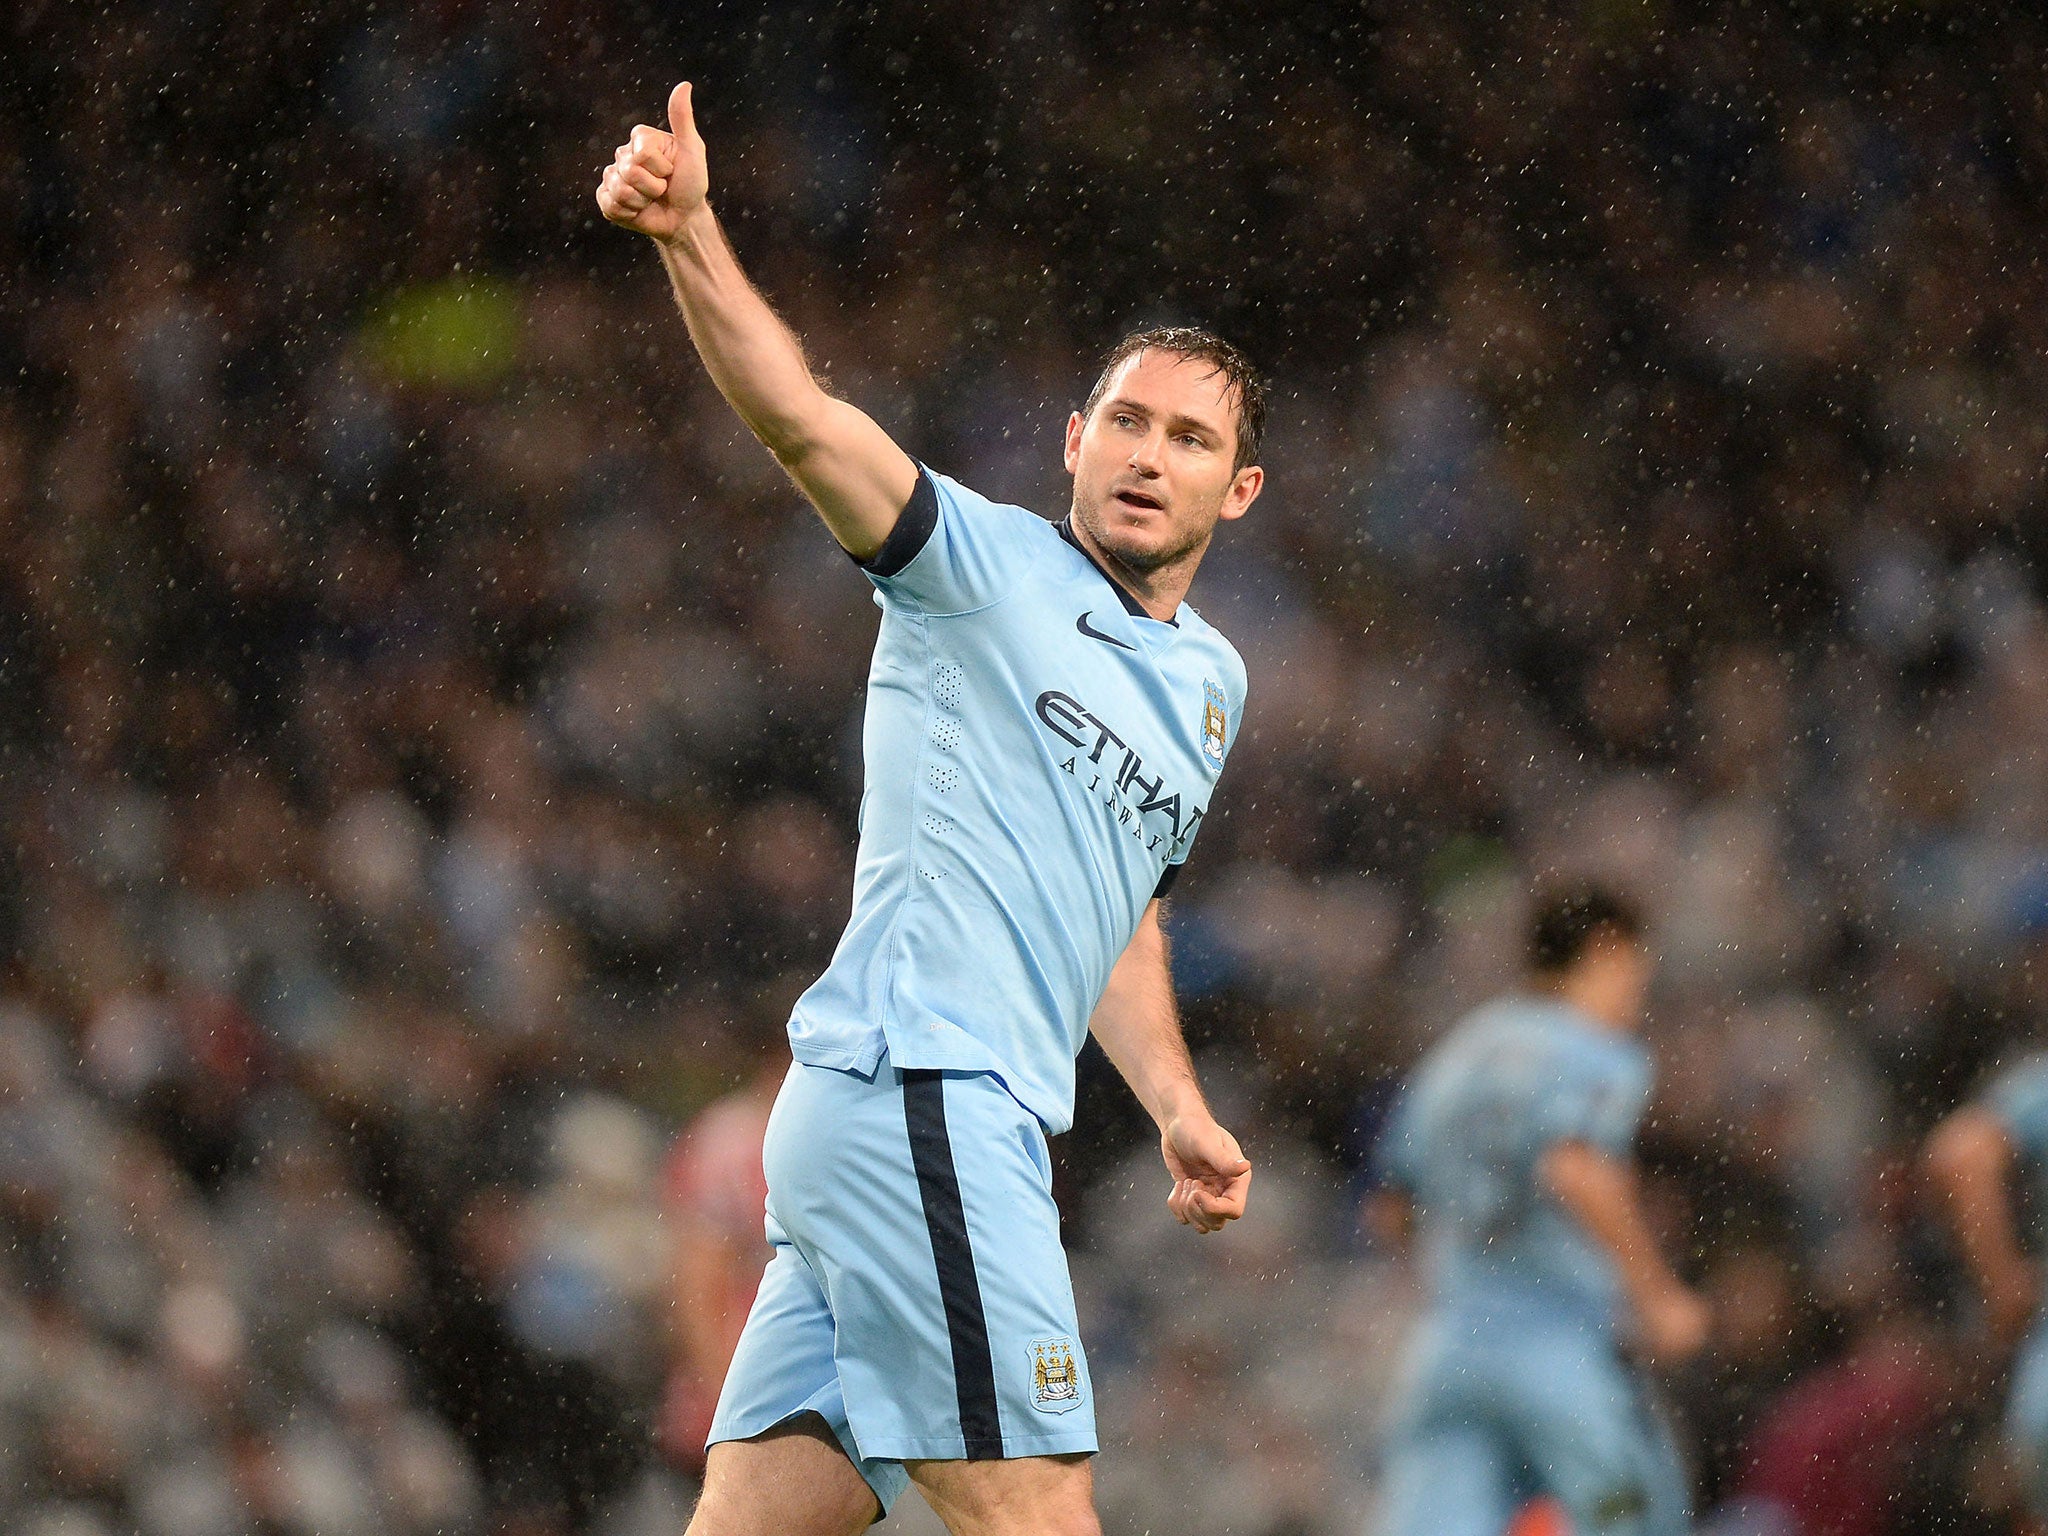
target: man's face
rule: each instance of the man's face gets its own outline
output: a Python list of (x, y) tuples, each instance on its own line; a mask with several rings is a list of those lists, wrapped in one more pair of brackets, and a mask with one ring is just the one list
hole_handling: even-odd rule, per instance
[(1237, 418), (1235, 399), (1223, 374), (1204, 361), (1148, 348), (1123, 361), (1089, 417), (1071, 416), (1066, 434), (1065, 465), (1074, 478), (1073, 516), (1096, 543), (1133, 571), (1150, 572), (1201, 552), (1219, 521), (1241, 517), (1263, 485), (1263, 471), (1255, 465), (1236, 470)]
[(1640, 1028), (1645, 1014), (1655, 970), (1655, 959), (1649, 950), (1635, 939), (1610, 932), (1596, 939), (1580, 962), (1586, 972), (1589, 1000), (1616, 1026), (1631, 1030)]

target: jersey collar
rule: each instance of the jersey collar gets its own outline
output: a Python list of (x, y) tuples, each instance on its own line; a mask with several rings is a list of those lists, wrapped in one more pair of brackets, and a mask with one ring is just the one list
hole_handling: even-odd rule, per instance
[[(1153, 619), (1143, 606), (1096, 558), (1078, 538), (1072, 528), (1072, 513), (1055, 523), (1056, 529), (1062, 539), (1080, 553), (1097, 572), (1114, 590), (1127, 614), (1133, 617)], [(1179, 628), (1177, 616), (1161, 621), (1173, 627)]]

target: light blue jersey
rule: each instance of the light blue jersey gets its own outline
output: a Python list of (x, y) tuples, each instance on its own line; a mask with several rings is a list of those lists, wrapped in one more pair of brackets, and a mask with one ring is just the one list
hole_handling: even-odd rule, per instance
[(1638, 1041), (1598, 1026), (1563, 1004), (1526, 995), (1499, 1001), (1475, 1011), (1427, 1054), (1414, 1073), (1381, 1152), (1383, 1172), (1414, 1199), (1434, 1299), (1439, 1306), (1495, 1310), (1527, 1304), (1611, 1329), (1619, 1285), (1610, 1259), (1539, 1186), (1537, 1167), (1547, 1148), (1574, 1139), (1627, 1156), (1651, 1086), (1650, 1057)]
[(994, 503), (943, 476), (927, 472), (884, 549), (864, 565), (884, 612), (870, 673), (864, 735), (865, 776), (852, 916), (827, 972), (798, 1001), (789, 1028), (795, 1056), (807, 1064), (871, 1073), (885, 1052), (895, 1068), (991, 1072), (1053, 1133), (1071, 1125), (1075, 1065), (1092, 1010), (1147, 905), (1196, 838), (1244, 709), (1245, 669), (1232, 646), (1185, 604), (1171, 623), (1152, 619), (1088, 557), (1068, 531), (1021, 508)]

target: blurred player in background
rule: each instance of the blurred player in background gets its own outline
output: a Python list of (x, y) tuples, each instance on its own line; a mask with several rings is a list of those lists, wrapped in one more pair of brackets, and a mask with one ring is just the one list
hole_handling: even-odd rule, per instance
[(1614, 896), (1587, 888), (1546, 897), (1533, 914), (1529, 989), (1481, 1008), (1453, 1029), (1415, 1068), (1381, 1149), (1380, 1223), (1419, 1237), (1431, 1305), (1410, 1346), (1385, 1452), (1380, 1536), (1501, 1536), (1531, 1497), (1554, 1498), (1577, 1536), (1667, 1536), (1688, 1526), (1686, 1482), (1668, 1432), (1623, 1350), (1627, 1340), (1656, 1363), (1678, 1363), (1703, 1345), (1708, 1314), (1659, 1253), (1641, 1207), (1631, 1145), (1651, 1084), (1650, 1055), (1635, 1037), (1653, 968), (1635, 914)]
[(2048, 1052), (2035, 1052), (2003, 1071), (1978, 1098), (1956, 1110), (1930, 1135), (1925, 1154), (1926, 1170), (1937, 1208), (1953, 1233), (1982, 1296), (1987, 1330), (2000, 1355), (2017, 1347), (2005, 1417), (2005, 1442), (2021, 1474), (2027, 1500), (2036, 1522), (2048, 1523), (2048, 1328), (2039, 1327), (2041, 1223), (2048, 1191)]
[(708, 162), (685, 83), (669, 99), (670, 132), (639, 126), (603, 173), (597, 201), (608, 220), (655, 239), (694, 343), (713, 380), (875, 586), (882, 611), (864, 727), (865, 778), (853, 914), (828, 971), (798, 1002), (788, 1025), (795, 1058), (766, 1130), (770, 1262), (720, 1397), (693, 1533), (856, 1533), (913, 1480), (954, 1532), (1093, 1534), (1094, 1407), (1053, 1200), (1046, 1137), (1072, 1122), (1075, 1056), (1091, 1031), (1159, 1124), (1177, 1217), (1208, 1232), (1243, 1212), (1251, 1166), (1203, 1101), (1175, 1014), (1158, 902), (1200, 828), (1244, 704), (1245, 674), (1235, 651), (1182, 600), (1219, 522), (1243, 515), (1260, 491), (1261, 385), (1236, 349), (1203, 331), (1142, 332), (1114, 349), (1088, 403), (1066, 425), (1073, 509), (1062, 525), (992, 502), (912, 461), (866, 414), (822, 390), (791, 334), (743, 275), (708, 204)]

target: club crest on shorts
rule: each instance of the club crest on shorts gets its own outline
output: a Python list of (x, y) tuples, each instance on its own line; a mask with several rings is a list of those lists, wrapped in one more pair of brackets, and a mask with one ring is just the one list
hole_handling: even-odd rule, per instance
[(1225, 697), (1220, 687), (1213, 682), (1205, 681), (1202, 752), (1205, 758), (1218, 771), (1223, 767), (1227, 728)]
[(1080, 1379), (1071, 1339), (1061, 1337), (1032, 1341), (1032, 1401), (1035, 1408), (1049, 1413), (1064, 1413), (1080, 1405), (1082, 1394)]

